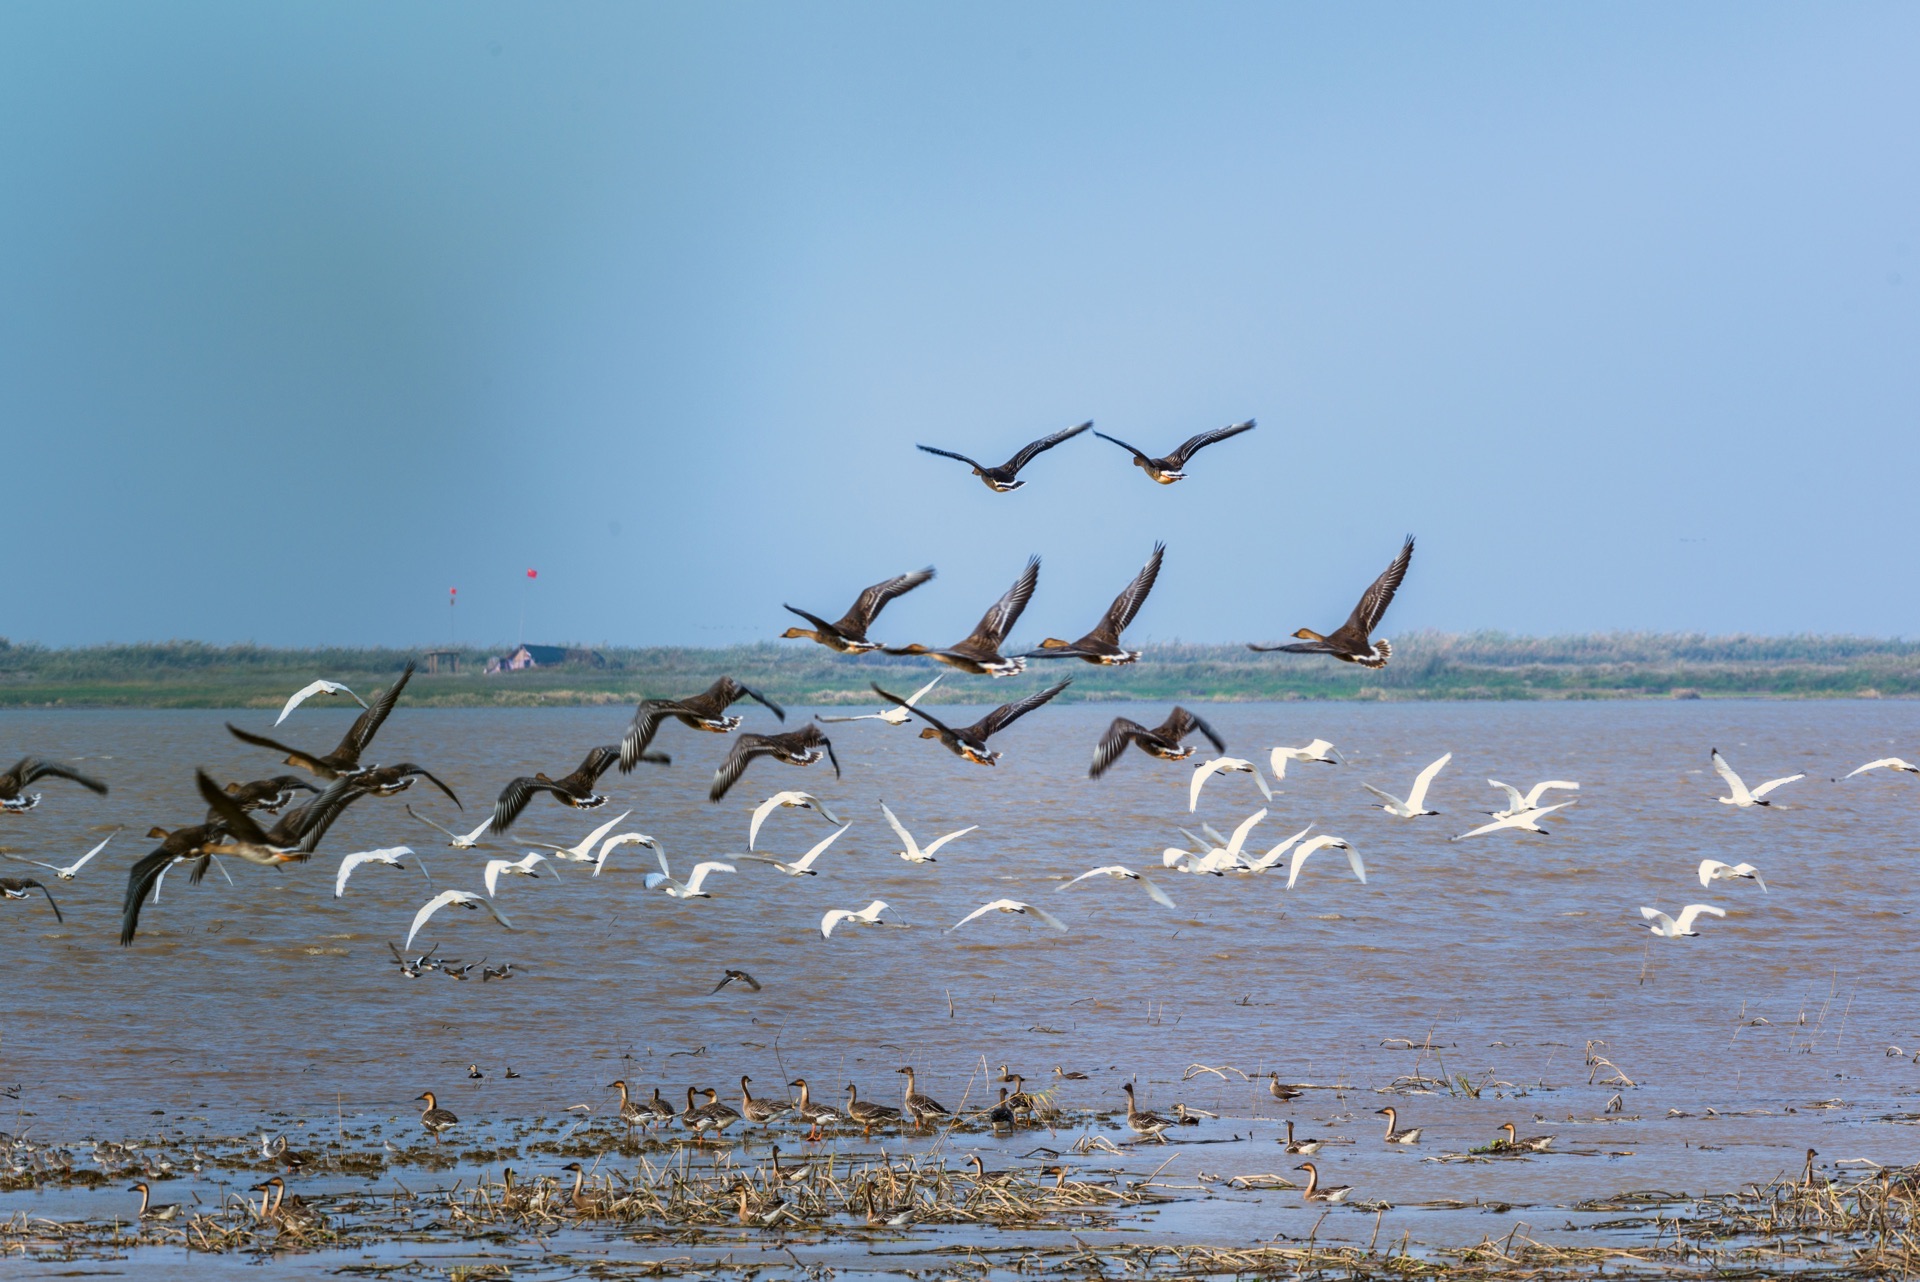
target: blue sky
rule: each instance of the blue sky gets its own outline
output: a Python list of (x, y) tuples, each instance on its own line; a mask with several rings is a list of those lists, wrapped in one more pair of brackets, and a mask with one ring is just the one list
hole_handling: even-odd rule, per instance
[[(1078, 635), (1162, 538), (1170, 551), (1137, 638), (1240, 642), (1338, 622), (1410, 530), (1421, 546), (1387, 628), (1915, 633), (1911, 482), (1920, 459), (1920, 7), (1893, 5), (260, 5), (175, 3), (0, 7), (0, 532), (12, 549), (0, 634), (57, 644), (164, 638), (415, 645), (447, 636), (447, 587), (460, 587), (463, 640), (533, 640), (713, 644), (776, 636), (785, 600), (836, 615), (865, 583), (931, 562), (940, 579), (896, 606), (881, 636), (943, 643), (961, 636), (1034, 551), (1047, 563), (1023, 632)], [(1024, 441), (1082, 419), (1152, 450), (1249, 415), (1260, 430), (1201, 455), (1182, 485), (1152, 487), (1113, 446), (1086, 436), (1039, 460), (1021, 492), (996, 496), (915, 441), (1002, 459)]]

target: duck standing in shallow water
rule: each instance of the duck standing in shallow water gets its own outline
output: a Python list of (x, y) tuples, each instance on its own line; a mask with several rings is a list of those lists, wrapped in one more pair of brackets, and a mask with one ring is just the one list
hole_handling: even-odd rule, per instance
[(421, 1126), (433, 1135), (437, 1144), (445, 1132), (458, 1124), (459, 1120), (451, 1111), (438, 1106), (435, 1093), (429, 1090), (416, 1098), (416, 1102), (424, 1101), (426, 1106), (421, 1115)]
[(1131, 664), (1139, 659), (1141, 652), (1127, 650), (1120, 644), (1120, 635), (1132, 622), (1152, 590), (1162, 563), (1164, 544), (1156, 543), (1147, 563), (1110, 606), (1094, 629), (1075, 642), (1049, 637), (1042, 641), (1040, 649), (1026, 654), (1024, 658), (1077, 658), (1090, 663), (1111, 666)]
[(879, 644), (869, 639), (867, 633), (883, 608), (891, 601), (932, 579), (936, 575), (932, 566), (921, 570), (899, 576), (866, 588), (839, 621), (831, 623), (818, 616), (784, 603), (783, 608), (813, 624), (813, 629), (789, 628), (781, 635), (785, 639), (811, 639), (839, 653), (862, 654), (881, 648)]
[(1344, 661), (1375, 669), (1387, 666), (1393, 647), (1384, 639), (1375, 642), (1370, 635), (1379, 625), (1407, 571), (1414, 547), (1414, 537), (1409, 535), (1397, 557), (1365, 592), (1345, 624), (1331, 634), (1326, 636), (1303, 627), (1293, 634), (1301, 642), (1276, 646), (1249, 645), (1249, 649), (1258, 652), (1282, 652), (1327, 654)]

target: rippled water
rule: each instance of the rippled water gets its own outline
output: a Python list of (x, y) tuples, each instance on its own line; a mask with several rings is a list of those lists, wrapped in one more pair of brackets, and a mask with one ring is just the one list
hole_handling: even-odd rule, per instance
[[(1226, 830), (1262, 803), (1245, 776), (1214, 779), (1189, 817), (1186, 768), (1132, 755), (1097, 783), (1084, 770), (1113, 706), (1049, 707), (999, 738), (1003, 765), (983, 770), (879, 722), (832, 728), (846, 777), (761, 762), (722, 805), (705, 801), (705, 783), (729, 740), (672, 728), (661, 735), (674, 767), (606, 778), (615, 803), (591, 816), (536, 802), (511, 835), (570, 842), (619, 812), (664, 842), (677, 870), (744, 851), (748, 810), (775, 788), (807, 787), (854, 823), (808, 879), (744, 861), (691, 904), (642, 891), (647, 851), (621, 849), (598, 880), (579, 870), (502, 884), (511, 935), (480, 914), (446, 910), (422, 933), (448, 956), (518, 963), (507, 983), (400, 977), (388, 957), (427, 891), (418, 871), (364, 867), (335, 901), (331, 874), (342, 852), (404, 842), (423, 852), (436, 886), (478, 889), (486, 851), (454, 852), (392, 800), (364, 800), (336, 826), (313, 864), (279, 873), (228, 862), (237, 885), (170, 877), (132, 950), (115, 946), (124, 875), (150, 825), (194, 822), (193, 765), (236, 779), (278, 772), (271, 759), (228, 738), (219, 713), (11, 712), (0, 715), (8, 751), (84, 760), (113, 785), (107, 799), (53, 781), (38, 811), (0, 818), (0, 843), (17, 854), (68, 863), (114, 824), (127, 830), (59, 896), (65, 927), (37, 900), (1, 904), (9, 986), (0, 1071), (40, 1139), (128, 1133), (185, 1114), (238, 1128), (275, 1109), (312, 1121), (406, 1115), (424, 1088), (473, 1119), (544, 1114), (606, 1097), (607, 1080), (731, 1088), (744, 1072), (772, 1094), (792, 1074), (892, 1098), (905, 1062), (950, 1106), (987, 1097), (986, 1068), (1086, 1071), (1065, 1087), (1069, 1105), (1118, 1107), (1120, 1081), (1138, 1074), (1143, 1105), (1192, 1104), (1229, 1115), (1198, 1138), (1257, 1135), (1257, 1146), (1194, 1147), (1173, 1171), (1286, 1170), (1273, 1119), (1359, 1142), (1324, 1153), (1323, 1166), (1367, 1198), (1553, 1201), (1649, 1187), (1703, 1191), (1796, 1168), (1809, 1143), (1830, 1159), (1920, 1160), (1907, 1112), (1920, 1085), (1920, 959), (1911, 945), (1920, 780), (1891, 772), (1830, 782), (1868, 758), (1920, 752), (1910, 704), (1705, 702), (1675, 703), (1228, 705), (1207, 712), (1238, 756), (1325, 736), (1348, 764), (1293, 767), (1248, 846), (1260, 851), (1311, 821), (1360, 849), (1371, 879), (1358, 885), (1337, 855), (1316, 855), (1291, 893), (1280, 875), (1215, 879), (1158, 871), (1160, 851), (1198, 818)], [(510, 775), (565, 771), (624, 725), (620, 710), (408, 710), (384, 729), (375, 758), (427, 764), (467, 801), (466, 823), (437, 792), (405, 797), (452, 827), (473, 827)], [(1553, 834), (1447, 842), (1499, 801), (1488, 775), (1523, 786), (1548, 777), (1581, 780), (1580, 804), (1545, 821)], [(1470, 1169), (1418, 1159), (1485, 1141), (1507, 1119), (1592, 1155)], [(1427, 1137), (1417, 1151), (1377, 1143), (1379, 1089), (1413, 1072), (1487, 1085), (1480, 1098), (1433, 1092), (1394, 1100)], [(1370, 808), (1362, 780), (1403, 795), (1420, 765), (1453, 751), (1429, 799), (1443, 816), (1401, 821)], [(1712, 744), (1753, 782), (1804, 770), (1765, 811), (1718, 806)], [(1233, 1074), (1180, 1079), (1195, 1062), (1354, 1088), (1281, 1106)], [(1693, 940), (1654, 940), (1636, 910), (1699, 901), (1728, 908)], [(977, 823), (932, 865), (907, 865), (877, 808), (884, 798), (922, 840)], [(818, 815), (788, 809), (768, 820), (761, 848), (792, 858), (832, 830)], [(1064, 935), (1000, 914), (944, 934), (969, 909), (997, 896), (1038, 899), (1071, 927)], [(1110, 861), (1152, 869), (1179, 909), (1158, 907), (1136, 885), (1102, 879), (1056, 894), (1060, 879)], [(818, 933), (821, 913), (885, 898), (913, 928)], [(1758, 864), (1772, 893), (1743, 882), (1702, 891), (1693, 870), (1706, 857)], [(1621, 1121), (1596, 1122), (1618, 1085), (1589, 1084), (1589, 1040), (1630, 1080)], [(331, 746), (347, 714), (304, 709), (281, 728), (290, 740)], [(1243, 1212), (1231, 1198), (1194, 1207), (1185, 1224), (1232, 1238)], [(708, 994), (725, 966), (750, 970), (765, 989)], [(1271, 1194), (1277, 1227), (1307, 1213), (1294, 1195)], [(1437, 1055), (1381, 1045), (1394, 1037), (1435, 1044)]]

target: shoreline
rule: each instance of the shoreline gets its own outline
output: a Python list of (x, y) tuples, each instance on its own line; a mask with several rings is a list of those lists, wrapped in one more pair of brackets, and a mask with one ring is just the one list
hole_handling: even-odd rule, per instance
[(1141, 661), (1118, 669), (1064, 661), (1034, 661), (1023, 676), (988, 683), (912, 658), (836, 656), (813, 645), (764, 643), (726, 648), (575, 648), (589, 658), (546, 668), (488, 675), (483, 670), (492, 652), (473, 647), (434, 652), (439, 671), (428, 671), (424, 650), (213, 646), (192, 642), (57, 649), (0, 642), (0, 708), (273, 708), (315, 675), (375, 688), (388, 682), (409, 660), (422, 662), (408, 690), (409, 705), (429, 707), (584, 707), (637, 703), (641, 698), (686, 695), (726, 673), (785, 704), (830, 707), (876, 705), (871, 682), (911, 691), (939, 673), (946, 677), (926, 698), (927, 705), (976, 704), (1026, 693), (1064, 675), (1075, 679), (1064, 702), (1474, 702), (1756, 698), (1777, 700), (1920, 698), (1920, 643), (1863, 638), (1771, 638), (1628, 634), (1555, 638), (1410, 633), (1397, 640), (1393, 663), (1376, 672), (1308, 656), (1264, 655), (1231, 645), (1149, 644)]

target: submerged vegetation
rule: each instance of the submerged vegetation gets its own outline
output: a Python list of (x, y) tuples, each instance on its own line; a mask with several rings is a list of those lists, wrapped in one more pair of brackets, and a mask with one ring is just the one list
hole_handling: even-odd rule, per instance
[[(1920, 1265), (1920, 1167), (1876, 1168), (1838, 1182), (1812, 1169), (1711, 1196), (1641, 1190), (1562, 1207), (1487, 1205), (1482, 1209), (1557, 1221), (1582, 1216), (1542, 1242), (1524, 1220), (1472, 1242), (1422, 1243), (1407, 1224), (1408, 1213), (1462, 1209), (1455, 1200), (1396, 1208), (1380, 1203), (1331, 1207), (1291, 1224), (1266, 1214), (1257, 1232), (1227, 1230), (1228, 1246), (1148, 1217), (1235, 1191), (1297, 1187), (1275, 1174), (1160, 1178), (1171, 1160), (1089, 1134), (1069, 1146), (1060, 1134), (1016, 1166), (996, 1168), (954, 1152), (812, 1151), (754, 1157), (728, 1146), (623, 1135), (620, 1125), (537, 1118), (490, 1137), (487, 1147), (452, 1153), (422, 1142), (406, 1149), (356, 1126), (295, 1154), (281, 1139), (205, 1136), (171, 1145), (133, 1141), (65, 1147), (5, 1136), (9, 1190), (93, 1188), (99, 1204), (80, 1217), (16, 1205), (0, 1224), (0, 1250), (49, 1266), (96, 1260), (142, 1261), (142, 1247), (269, 1260), (323, 1253), (349, 1275), (417, 1274), (427, 1253), (454, 1277), (753, 1277), (769, 1267), (822, 1278), (853, 1262), (863, 1275), (987, 1277), (1005, 1269), (1027, 1276), (1268, 1277), (1558, 1279), (1598, 1277), (1911, 1277)], [(138, 1176), (176, 1198), (142, 1219), (125, 1182)], [(1367, 1226), (1336, 1241), (1329, 1214)]]
[[(1920, 695), (1920, 642), (1840, 637), (1768, 637), (1630, 633), (1534, 638), (1496, 634), (1410, 633), (1395, 637), (1394, 661), (1379, 673), (1313, 657), (1255, 654), (1238, 645), (1149, 644), (1138, 664), (1112, 670), (1073, 662), (1033, 663), (1026, 677), (994, 685), (993, 695), (1017, 693), (1067, 674), (1076, 680), (1066, 697), (1079, 700), (1530, 699), (1741, 697), (1912, 697)], [(918, 659), (837, 656), (813, 645), (764, 643), (726, 648), (601, 648), (605, 667), (579, 663), (489, 676), (482, 671), (493, 650), (460, 649), (455, 673), (443, 651), (438, 672), (420, 671), (407, 691), (410, 703), (432, 706), (568, 706), (626, 702), (699, 688), (729, 673), (781, 701), (799, 704), (873, 704), (870, 681), (908, 692), (943, 669)], [(384, 683), (418, 652), (399, 649), (224, 647), (192, 642), (53, 648), (0, 641), (0, 706), (204, 707), (273, 706), (314, 675), (375, 687)], [(980, 700), (982, 683), (955, 679), (928, 697), (931, 703)]]

